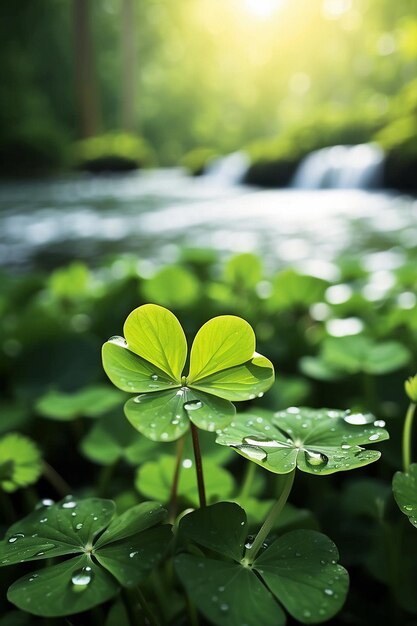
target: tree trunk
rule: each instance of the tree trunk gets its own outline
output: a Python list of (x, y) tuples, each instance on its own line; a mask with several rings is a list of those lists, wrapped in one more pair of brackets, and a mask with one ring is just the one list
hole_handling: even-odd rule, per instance
[(136, 92), (135, 88), (136, 62), (135, 20), (134, 4), (134, 0), (123, 0), (122, 11), (121, 45), (122, 49), (122, 125), (123, 129), (130, 132), (134, 132), (135, 128), (135, 100)]
[(100, 130), (101, 122), (100, 105), (97, 84), (97, 78), (95, 69), (90, 20), (90, 0), (73, 0), (74, 47), (76, 85), (79, 103), (80, 131), (83, 138), (89, 137), (98, 134)]

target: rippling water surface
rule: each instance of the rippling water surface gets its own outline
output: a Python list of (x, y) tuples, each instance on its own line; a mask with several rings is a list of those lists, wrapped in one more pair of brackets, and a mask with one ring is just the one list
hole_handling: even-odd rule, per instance
[(180, 245), (201, 248), (213, 248), (223, 253), (253, 251), (262, 255), (268, 263), (274, 266), (284, 263), (297, 264), (314, 273), (326, 273), (326, 263), (343, 253), (377, 255), (381, 265), (400, 263), (403, 249), (417, 245), (417, 203), (411, 198), (394, 194), (349, 190), (258, 190), (246, 187), (218, 185), (214, 179), (191, 179), (178, 170), (158, 170), (127, 175), (106, 177), (84, 177), (2, 184), (0, 188), (0, 265), (19, 271), (33, 267), (52, 267), (76, 257), (95, 263), (107, 255), (122, 252), (133, 252), (141, 258), (165, 262), (174, 260)]

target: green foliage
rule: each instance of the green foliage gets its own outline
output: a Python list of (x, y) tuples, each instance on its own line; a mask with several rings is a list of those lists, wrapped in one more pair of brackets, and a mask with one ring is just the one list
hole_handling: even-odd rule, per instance
[(10, 527), (0, 548), (0, 562), (2, 566), (22, 562), (47, 559), (59, 556), (72, 556), (62, 562), (23, 576), (9, 588), (8, 599), (18, 607), (33, 614), (47, 617), (64, 616), (84, 611), (106, 601), (116, 595), (121, 586), (130, 587), (142, 580), (162, 557), (170, 539), (170, 526), (159, 524), (164, 520), (165, 512), (159, 504), (150, 502), (143, 503), (127, 511), (119, 517), (115, 517), (115, 504), (111, 501), (94, 498), (81, 500), (69, 496), (57, 504), (46, 503), (18, 523)]
[(84, 388), (72, 393), (66, 393), (58, 391), (49, 391), (36, 402), (36, 411), (45, 418), (61, 421), (70, 421), (82, 416), (85, 417), (95, 418), (104, 414), (122, 403), (124, 395), (115, 390), (103, 385), (97, 385)]
[(180, 266), (167, 266), (158, 271), (155, 275), (144, 284), (143, 293), (145, 300), (151, 301), (164, 306), (169, 306), (181, 308), (195, 305), (198, 299), (200, 292), (199, 284), (193, 273), (186, 269)]
[(319, 358), (307, 357), (301, 360), (301, 367), (304, 373), (314, 378), (325, 380), (337, 379), (346, 373), (353, 374), (363, 373), (374, 375), (381, 375), (389, 373), (407, 365), (411, 356), (408, 350), (398, 342), (390, 341), (378, 343), (363, 335), (349, 337), (329, 337), (323, 342)]
[(406, 515), (413, 526), (417, 527), (417, 464), (412, 464), (409, 468), (407, 472), (396, 472), (393, 479), (393, 491), (395, 499), (401, 511)]
[[(175, 457), (159, 455), (157, 460), (149, 461), (141, 466), (137, 473), (135, 484), (138, 490), (146, 497), (153, 497), (162, 502), (168, 502), (171, 495), (172, 483), (175, 467)], [(230, 473), (217, 465), (216, 461), (206, 458), (204, 464), (206, 496), (209, 502), (228, 499), (234, 490), (234, 480)], [(190, 459), (186, 459), (182, 462), (177, 493), (179, 497), (183, 498), (189, 506), (196, 506), (198, 502), (198, 495), (195, 474), (194, 462)]]
[(304, 408), (291, 407), (285, 411), (269, 414), (262, 412), (260, 417), (255, 413), (238, 416), (230, 426), (223, 430), (216, 440), (219, 444), (231, 447), (243, 456), (272, 472), (280, 474), (290, 473), (297, 467), (303, 472), (322, 475), (358, 468), (380, 459), (380, 452), (364, 450), (361, 446), (388, 439), (387, 431), (373, 424), (374, 420), (373, 416), (328, 409), (317, 410)]
[(78, 141), (73, 148), (74, 154), (74, 163), (77, 168), (90, 171), (111, 170), (126, 170), (149, 166), (155, 164), (155, 157), (152, 150), (146, 141), (142, 138), (124, 133), (111, 133), (94, 137)]
[(247, 531), (246, 515), (239, 506), (229, 503), (219, 503), (185, 516), (181, 521), (179, 531), (182, 538), (210, 551), (210, 557), (183, 553), (176, 557), (175, 564), (180, 579), (191, 598), (206, 617), (216, 625), (238, 626), (244, 623), (260, 623), (271, 626), (285, 623), (285, 616), (281, 604), (294, 617), (303, 623), (317, 623), (327, 620), (340, 610), (346, 596), (348, 585), (348, 576), (344, 568), (337, 564), (338, 552), (333, 543), (325, 536), (313, 531), (303, 530), (291, 532), (268, 544), (250, 567), (245, 562), (244, 553)]
[(213, 159), (219, 156), (215, 149), (200, 147), (189, 151), (181, 158), (181, 164), (188, 172), (194, 176), (198, 176), (203, 174), (209, 162)]
[(42, 472), (41, 454), (35, 443), (30, 439), (18, 433), (9, 433), (0, 440), (0, 488), (7, 492), (13, 492), (20, 488), (36, 483)]
[(409, 377), (405, 382), (405, 390), (409, 398), (413, 403), (417, 403), (417, 373), (414, 377)]
[(155, 441), (171, 441), (177, 439), (188, 430), (190, 420), (199, 428), (210, 431), (223, 428), (232, 418), (236, 410), (230, 401), (251, 399), (267, 390), (274, 381), (274, 370), (270, 361), (255, 352), (255, 336), (250, 324), (235, 316), (221, 316), (208, 321), (197, 333), (190, 352), (190, 370), (187, 376), (182, 375), (188, 353), (186, 339), (178, 319), (169, 311), (160, 306), (148, 304), (134, 310), (128, 317), (124, 326), (125, 339), (118, 337), (111, 338), (103, 347), (103, 366), (111, 381), (122, 390), (142, 394), (126, 402), (125, 412), (128, 419), (141, 433)]

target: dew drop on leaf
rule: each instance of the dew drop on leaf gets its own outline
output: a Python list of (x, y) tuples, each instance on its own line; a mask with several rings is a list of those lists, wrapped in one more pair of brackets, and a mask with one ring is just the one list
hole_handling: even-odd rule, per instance
[(328, 457), (322, 453), (313, 451), (305, 450), (305, 459), (307, 464), (314, 467), (321, 467), (325, 466), (328, 462)]
[(70, 501), (72, 500), (65, 502), (62, 504), (62, 508), (67, 509), (72, 509), (76, 507), (77, 505), (75, 501)]
[(384, 428), (386, 424), (384, 420), (377, 420), (374, 422), (374, 426), (377, 427)]
[(87, 588), (87, 586), (91, 583), (93, 576), (92, 570), (90, 566), (86, 566), (78, 570), (77, 570), (72, 574), (71, 581), (73, 585), (77, 590), (81, 591)]
[(20, 538), (24, 538), (24, 534), (20, 533), (16, 533), (16, 534), (12, 536), (8, 539), (8, 543), (14, 543)]
[(119, 336), (113, 336), (107, 341), (109, 342), (124, 348), (127, 348), (128, 345), (126, 340), (123, 337)]
[(157, 381), (158, 381), (158, 375), (156, 374), (152, 374), (150, 378), (152, 379), (150, 380)]
[(374, 434), (369, 437), (369, 441), (375, 441), (379, 439), (379, 433), (376, 433)]
[(344, 417), (344, 421), (349, 424), (354, 425), (364, 425), (369, 424), (374, 422), (374, 416), (371, 414), (354, 413), (352, 414), (346, 414)]
[(49, 507), (53, 505), (54, 504), (54, 500), (50, 499), (43, 499), (35, 506), (35, 510), (39, 510), (40, 509)]
[(246, 445), (238, 445), (234, 447), (247, 456), (251, 459), (255, 460), (264, 461), (267, 457), (267, 453), (259, 447)]
[(186, 402), (184, 405), (184, 408), (188, 411), (197, 410), (202, 408), (203, 404), (201, 401), (197, 400), (193, 400), (193, 401)]
[(266, 438), (255, 436), (257, 437), (252, 437), (244, 437), (243, 442), (246, 444), (265, 447), (278, 448), (288, 448), (287, 444)]

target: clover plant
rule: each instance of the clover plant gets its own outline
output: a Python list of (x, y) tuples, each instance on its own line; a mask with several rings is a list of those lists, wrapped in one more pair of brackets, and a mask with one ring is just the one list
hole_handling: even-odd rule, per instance
[[(176, 316), (160, 305), (146, 304), (132, 311), (124, 324), (124, 337), (114, 336), (102, 346), (103, 369), (116, 387), (132, 395), (123, 408), (128, 421), (120, 420), (120, 392), (91, 385), (70, 393), (49, 391), (38, 399), (37, 410), (42, 416), (65, 422), (83, 417), (98, 418), (88, 433), (81, 436), (81, 451), (87, 459), (104, 467), (107, 489), (114, 479), (113, 492), (117, 493), (119, 483), (113, 469), (123, 461), (131, 483), (130, 491), (116, 495), (124, 510), (117, 516), (114, 501), (95, 497), (80, 498), (67, 495), (56, 504), (47, 497), (30, 514), (10, 526), (0, 547), (0, 566), (44, 560), (45, 567), (26, 573), (9, 587), (7, 599), (25, 612), (44, 617), (64, 617), (102, 606), (109, 607), (107, 624), (167, 626), (182, 623), (199, 624), (199, 613), (214, 626), (284, 626), (288, 614), (299, 623), (320, 623), (333, 618), (344, 604), (349, 586), (349, 574), (339, 562), (339, 553), (334, 541), (308, 524), (309, 513), (287, 504), (298, 471), (317, 477), (359, 468), (378, 460), (381, 452), (364, 447), (388, 440), (384, 422), (371, 414), (336, 409), (296, 407), (275, 411), (251, 406), (249, 413), (237, 413), (233, 403), (261, 398), (274, 382), (273, 363), (255, 351), (255, 334), (247, 321), (232, 315), (217, 316), (204, 324), (197, 333), (189, 353), (184, 332)], [(0, 440), (0, 482), (8, 491), (37, 479), (41, 466), (38, 450), (16, 440), (13, 444)], [(394, 478), (394, 496), (413, 524), (417, 524), (416, 465), (410, 465), (411, 429), (415, 406), (415, 384), (413, 379), (406, 386), (411, 402), (404, 429), (404, 471)], [(228, 266), (230, 283), (255, 288), (262, 271), (257, 266), (244, 283), (250, 256)], [(277, 500), (255, 500), (265, 484), (268, 471), (270, 485), (279, 479)], [(246, 477), (240, 482), (239, 472), (221, 466), (239, 460), (248, 462)], [(301, 279), (307, 290), (323, 292), (325, 281)], [(125, 502), (135, 502), (134, 486), (141, 497), (153, 499), (128, 507)], [(30, 477), (16, 471), (27, 455)], [(150, 285), (157, 290), (160, 276)], [(291, 302), (298, 303), (297, 294), (291, 295)]]

